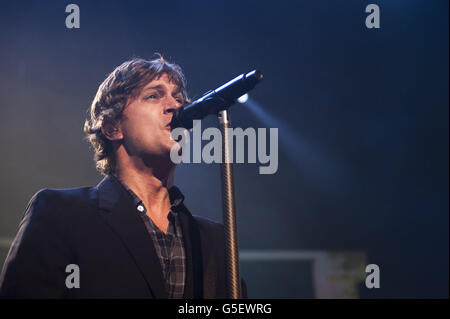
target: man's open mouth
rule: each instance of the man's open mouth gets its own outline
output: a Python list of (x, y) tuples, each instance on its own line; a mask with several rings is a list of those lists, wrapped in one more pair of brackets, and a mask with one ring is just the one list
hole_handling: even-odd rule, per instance
[(172, 134), (172, 129), (170, 123), (165, 126), (165, 127), (170, 133), (172, 141), (173, 140), (177, 142), (179, 142), (182, 138), (182, 136), (178, 134), (177, 135), (175, 139)]

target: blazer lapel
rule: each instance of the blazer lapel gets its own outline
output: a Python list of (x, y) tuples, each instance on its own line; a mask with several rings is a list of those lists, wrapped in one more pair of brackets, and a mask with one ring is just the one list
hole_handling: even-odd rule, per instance
[(179, 212), (180, 220), (183, 236), (186, 258), (186, 276), (184, 297), (185, 299), (196, 298), (196, 299), (203, 298), (203, 273), (202, 256), (199, 230), (193, 217), (184, 205), (182, 204)]
[(137, 213), (130, 195), (126, 191), (114, 177), (108, 176), (97, 186), (99, 198), (99, 208), (102, 216), (116, 234), (120, 237), (146, 281), (152, 293), (155, 298), (164, 299), (168, 298), (162, 274), (162, 270), (151, 236), (149, 235), (141, 218)]

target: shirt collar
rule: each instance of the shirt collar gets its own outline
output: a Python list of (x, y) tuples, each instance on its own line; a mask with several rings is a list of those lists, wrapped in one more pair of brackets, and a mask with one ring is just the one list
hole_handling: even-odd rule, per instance
[[(170, 204), (171, 202), (171, 212), (176, 213), (177, 213), (179, 209), (183, 203), (184, 199), (184, 196), (177, 186), (173, 186), (172, 187), (168, 189)], [(147, 210), (141, 199), (126, 185), (119, 180), (116, 176), (112, 175), (110, 175), (114, 178), (119, 182), (130, 195), (132, 198), (135, 206), (137, 210), (141, 213), (145, 214)]]

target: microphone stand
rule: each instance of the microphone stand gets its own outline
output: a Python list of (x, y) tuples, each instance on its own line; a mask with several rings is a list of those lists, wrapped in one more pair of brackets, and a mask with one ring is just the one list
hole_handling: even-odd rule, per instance
[(258, 69), (241, 75), (214, 90), (209, 91), (195, 101), (188, 105), (176, 110), (171, 122), (171, 126), (177, 127), (192, 128), (192, 119), (201, 119), (210, 114), (218, 114), (222, 139), (222, 160), (221, 167), (223, 214), (223, 221), (225, 229), (225, 253), (227, 298), (237, 299), (241, 298), (241, 283), (239, 267), (239, 260), (238, 241), (236, 221), (234, 192), (232, 148), (231, 147), (233, 135), (228, 130), (231, 126), (228, 115), (227, 109), (236, 102), (235, 98), (243, 95), (255, 87), (256, 84), (262, 80), (263, 74)]
[(239, 264), (238, 240), (235, 209), (234, 184), (233, 165), (231, 144), (230, 142), (233, 137), (227, 128), (231, 128), (231, 124), (229, 118), (227, 110), (221, 110), (218, 114), (222, 136), (222, 159), (221, 168), (223, 215), (223, 219), (225, 230), (225, 244), (226, 282), (228, 298), (235, 299), (241, 298), (241, 284)]

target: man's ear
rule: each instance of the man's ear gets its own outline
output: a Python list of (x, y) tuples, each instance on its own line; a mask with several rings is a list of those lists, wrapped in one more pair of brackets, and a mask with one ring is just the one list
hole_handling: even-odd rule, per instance
[(104, 136), (108, 139), (112, 141), (118, 141), (122, 139), (123, 137), (121, 130), (119, 122), (114, 125), (111, 123), (106, 123), (102, 126), (101, 130)]

